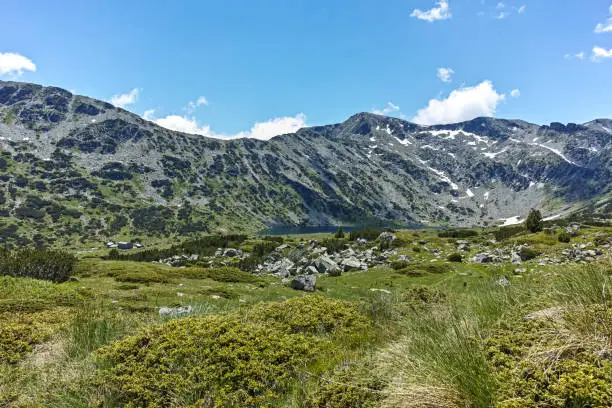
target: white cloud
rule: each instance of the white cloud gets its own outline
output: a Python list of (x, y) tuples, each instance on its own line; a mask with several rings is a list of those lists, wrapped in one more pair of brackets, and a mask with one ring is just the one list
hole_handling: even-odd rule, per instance
[(376, 108), (372, 109), (372, 113), (379, 115), (386, 115), (392, 112), (400, 111), (400, 107), (396, 105), (391, 102), (388, 102), (386, 107), (381, 110), (377, 109)]
[(208, 105), (209, 103), (206, 97), (202, 96), (199, 96), (196, 101), (197, 102), (190, 101), (184, 109), (189, 113), (193, 113), (197, 107), (201, 106), (202, 105)]
[(509, 14), (510, 13), (505, 12), (501, 12), (494, 18), (501, 20), (506, 18)]
[(595, 29), (595, 33), (601, 33), (612, 32), (612, 19), (608, 19), (608, 21), (604, 24), (600, 23), (596, 25)]
[(519, 7), (518, 12), (520, 14), (524, 13), (526, 9), (526, 5), (521, 5), (523, 6)]
[(36, 65), (28, 58), (16, 53), (0, 53), (0, 76), (5, 75), (16, 78), (22, 75), (24, 70), (34, 72), (36, 71)]
[(437, 73), (438, 78), (442, 81), (447, 83), (452, 81), (452, 77), (453, 73), (454, 75), (454, 70), (450, 68), (438, 68)]
[(597, 33), (603, 33), (612, 32), (612, 6), (610, 6), (609, 11), (610, 16), (605, 23), (598, 23), (595, 28), (594, 32)]
[(498, 103), (505, 99), (505, 95), (497, 93), (490, 81), (486, 80), (481, 83), (473, 87), (466, 87), (453, 90), (447, 98), (442, 100), (436, 99), (431, 99), (426, 107), (418, 111), (416, 116), (411, 120), (416, 123), (426, 125), (453, 123), (469, 120), (481, 116), (493, 116), (496, 111)]
[(127, 105), (134, 104), (138, 99), (140, 90), (137, 88), (135, 88), (128, 92), (129, 93), (119, 94), (115, 95), (110, 98), (109, 102), (115, 106), (123, 108)]
[(499, 9), (501, 9), (505, 7), (505, 4), (503, 2), (499, 2), (496, 7)]
[(214, 132), (209, 125), (200, 125), (195, 117), (184, 115), (171, 115), (161, 118), (155, 118), (153, 109), (143, 112), (143, 118), (167, 129), (214, 138), (226, 139), (243, 138), (251, 138), (263, 140), (268, 140), (275, 136), (295, 132), (301, 128), (306, 127), (306, 115), (301, 113), (294, 116), (274, 118), (268, 121), (255, 123), (251, 129), (247, 131), (243, 131), (236, 134), (224, 134)]
[(154, 117), (155, 109), (149, 109), (144, 112), (142, 116), (145, 120), (153, 121), (154, 119)]
[(214, 137), (209, 125), (200, 126), (195, 118), (186, 116), (174, 115), (169, 115), (163, 118), (155, 119), (151, 117), (147, 119), (165, 128), (186, 133), (195, 134), (212, 137)]
[(510, 93), (510, 95), (514, 98), (518, 98), (521, 94), (519, 89), (513, 89)]
[(573, 55), (568, 53), (564, 55), (564, 58), (569, 59), (573, 58), (584, 59), (585, 55), (585, 54), (582, 50), (581, 52), (574, 54)]
[(452, 17), (448, 1), (446, 0), (441, 0), (435, 4), (439, 6), (426, 11), (422, 11), (419, 9), (414, 9), (411, 14), (411, 17), (415, 17), (421, 20), (424, 20), (430, 22), (449, 19)]
[(294, 133), (301, 128), (306, 127), (306, 114), (300, 113), (295, 116), (274, 118), (266, 122), (261, 122), (255, 123), (253, 127), (247, 132), (240, 132), (237, 134), (229, 136), (232, 138), (251, 138), (263, 140), (268, 140), (275, 136), (290, 133)]
[(592, 51), (593, 52), (592, 59), (596, 61), (599, 61), (606, 58), (612, 58), (612, 48), (608, 50), (604, 48), (595, 46)]

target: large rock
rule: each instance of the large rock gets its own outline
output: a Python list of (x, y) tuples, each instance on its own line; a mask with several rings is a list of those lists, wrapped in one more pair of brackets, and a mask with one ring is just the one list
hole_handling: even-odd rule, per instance
[(353, 256), (342, 260), (340, 263), (344, 268), (345, 272), (346, 271), (353, 269), (367, 269), (368, 267), (367, 265), (363, 263)]
[(327, 255), (322, 255), (313, 262), (313, 266), (317, 269), (319, 273), (325, 273), (336, 272), (340, 270), (340, 266), (335, 262)]
[(393, 241), (396, 239), (396, 236), (388, 232), (382, 232), (378, 237), (379, 240), (382, 241), (392, 242)]
[(299, 275), (294, 278), (290, 283), (290, 287), (296, 290), (300, 290), (314, 292), (316, 288), (316, 275)]

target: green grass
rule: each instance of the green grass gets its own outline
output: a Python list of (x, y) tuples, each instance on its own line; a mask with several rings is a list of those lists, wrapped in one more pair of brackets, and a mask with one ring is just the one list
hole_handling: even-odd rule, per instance
[[(0, 404), (9, 407), (116, 407), (128, 403), (182, 407), (193, 405), (215, 406), (231, 400), (235, 406), (308, 407), (416, 407), (421, 406), (490, 408), (609, 406), (610, 362), (597, 356), (612, 342), (611, 266), (609, 260), (587, 265), (537, 265), (537, 259), (523, 263), (528, 272), (514, 276), (516, 265), (473, 264), (469, 260), (490, 238), (486, 230), (468, 239), (472, 244), (460, 264), (443, 261), (456, 251), (453, 238), (440, 238), (435, 231), (397, 231), (403, 245), (396, 252), (413, 256), (413, 261), (346, 273), (339, 277), (318, 276), (316, 295), (295, 291), (276, 278), (255, 276), (231, 267), (209, 268), (174, 268), (155, 263), (81, 259), (77, 265), (79, 281), (57, 284), (29, 279), (0, 278)], [(528, 240), (532, 248), (548, 256), (557, 256), (567, 246), (544, 234), (522, 234), (497, 245), (512, 247), (517, 240)], [(552, 307), (562, 307), (562, 320), (525, 321), (523, 316)], [(185, 318), (159, 317), (159, 307), (191, 306), (194, 314)], [(610, 233), (610, 228), (587, 228), (571, 243), (587, 243)], [(511, 284), (503, 288), (494, 282), (505, 275)], [(288, 236), (283, 240), (293, 246), (303, 237)], [(332, 234), (316, 234), (318, 240), (329, 238)], [(245, 248), (259, 241), (244, 241)]]

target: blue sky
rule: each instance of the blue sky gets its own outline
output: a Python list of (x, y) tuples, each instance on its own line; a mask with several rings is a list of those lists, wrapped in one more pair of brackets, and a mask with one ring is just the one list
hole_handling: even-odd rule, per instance
[(265, 138), (303, 126), (340, 122), (358, 111), (380, 112), (427, 124), (464, 120), (483, 115), (523, 119), (543, 125), (552, 121), (583, 122), (602, 117), (612, 117), (612, 0), (506, 0), (391, 1), (333, 0), (185, 1), (179, 2), (108, 0), (102, 2), (3, 0), (0, 30), (0, 77), (63, 87), (91, 97), (115, 101), (129, 110), (165, 126), (217, 137), (247, 136)]

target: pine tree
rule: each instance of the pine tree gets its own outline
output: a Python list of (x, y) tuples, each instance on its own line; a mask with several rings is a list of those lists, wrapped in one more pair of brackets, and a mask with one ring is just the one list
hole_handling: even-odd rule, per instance
[(540, 211), (532, 209), (529, 214), (525, 222), (525, 228), (529, 231), (533, 233), (539, 232), (543, 230), (542, 221), (542, 217)]
[(345, 236), (345, 234), (342, 227), (340, 227), (336, 232), (334, 237), (338, 239), (343, 239)]

